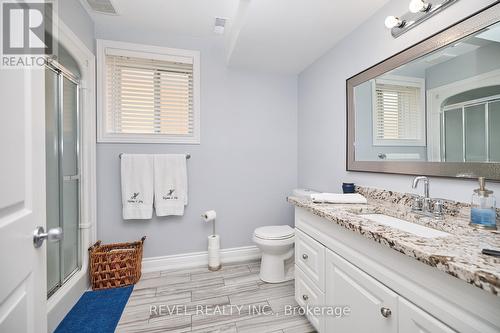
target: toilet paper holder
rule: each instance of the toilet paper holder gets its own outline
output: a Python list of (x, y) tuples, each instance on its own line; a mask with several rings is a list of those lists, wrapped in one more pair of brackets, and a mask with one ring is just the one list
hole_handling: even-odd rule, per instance
[(201, 215), (201, 216), (206, 223), (212, 222), (213, 229), (212, 235), (208, 236), (208, 269), (211, 271), (215, 271), (220, 270), (222, 266), (220, 260), (220, 237), (216, 233), (215, 223), (216, 217), (216, 211), (210, 210)]
[(212, 222), (213, 228), (212, 235), (216, 235), (215, 221), (216, 219), (216, 213), (214, 210), (211, 210), (207, 211), (203, 214), (201, 216), (204, 220), (206, 223)]

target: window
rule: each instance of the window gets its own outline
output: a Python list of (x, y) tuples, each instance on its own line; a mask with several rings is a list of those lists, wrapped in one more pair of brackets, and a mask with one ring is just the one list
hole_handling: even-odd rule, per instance
[(99, 124), (98, 142), (187, 143), (199, 143), (199, 53), (195, 51), (180, 50), (118, 42), (98, 40), (98, 82), (102, 84), (99, 88)]
[(373, 125), (373, 144), (379, 146), (398, 146), (402, 145), (413, 146), (425, 146), (425, 118), (424, 95), (425, 91), (423, 79), (391, 76), (390, 78), (378, 79), (373, 82)]

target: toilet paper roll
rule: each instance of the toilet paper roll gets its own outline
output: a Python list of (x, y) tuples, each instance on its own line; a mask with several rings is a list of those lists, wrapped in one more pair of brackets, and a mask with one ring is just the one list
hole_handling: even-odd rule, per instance
[(208, 236), (208, 248), (220, 248), (220, 239), (219, 235), (212, 235)]
[(212, 235), (208, 237), (208, 266), (210, 270), (217, 270), (221, 268), (220, 257), (220, 239), (219, 235)]
[(205, 222), (210, 222), (215, 220), (216, 218), (216, 212), (214, 210), (210, 210), (206, 212), (202, 215), (202, 216)]

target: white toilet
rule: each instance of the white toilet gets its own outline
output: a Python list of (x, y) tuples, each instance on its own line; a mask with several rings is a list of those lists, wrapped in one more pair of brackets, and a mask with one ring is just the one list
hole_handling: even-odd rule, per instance
[(293, 256), (294, 252), (294, 229), (287, 225), (280, 225), (278, 226), (266, 226), (255, 229), (253, 236), (253, 240), (262, 252), (262, 256), (260, 272), (260, 277), (262, 281), (272, 283), (278, 283), (293, 279), (293, 276), (287, 276), (285, 270), (285, 261)]

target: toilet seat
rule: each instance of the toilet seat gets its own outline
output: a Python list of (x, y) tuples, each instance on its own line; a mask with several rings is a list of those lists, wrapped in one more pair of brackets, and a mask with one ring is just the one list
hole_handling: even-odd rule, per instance
[(292, 238), (294, 235), (294, 229), (287, 225), (281, 225), (277, 226), (270, 226), (260, 227), (254, 230), (254, 235), (255, 237), (266, 240), (282, 240)]

